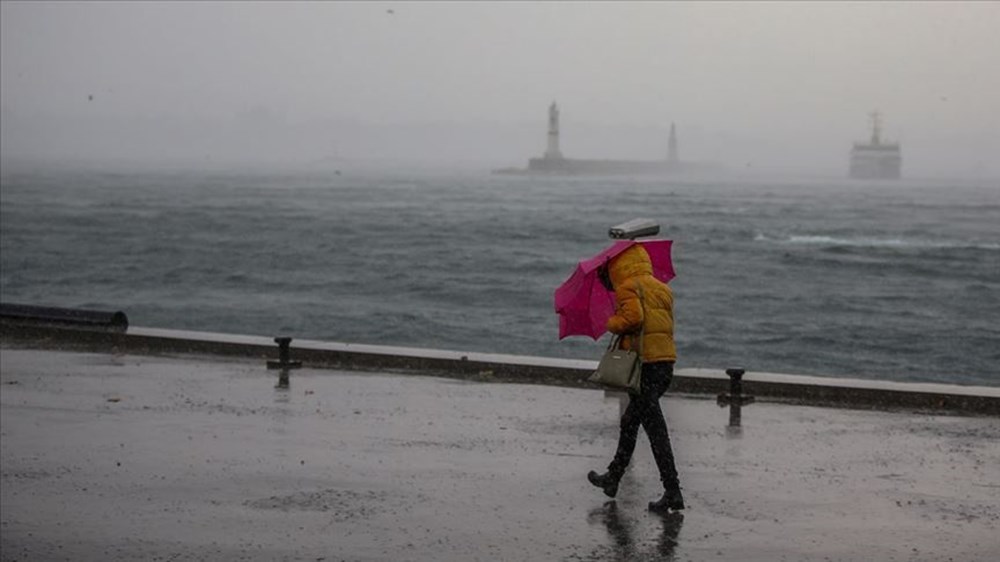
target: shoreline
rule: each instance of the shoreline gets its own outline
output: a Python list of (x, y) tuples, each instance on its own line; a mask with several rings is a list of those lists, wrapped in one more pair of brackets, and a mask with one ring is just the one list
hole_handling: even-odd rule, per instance
[[(596, 366), (597, 361), (496, 354), (292, 339), (289, 358), (312, 368), (327, 368), (431, 375), (484, 382), (501, 382), (584, 388), (599, 388), (586, 380)], [(748, 369), (743, 379), (743, 392), (761, 401), (871, 410), (924, 410), (932, 412), (1000, 416), (1000, 388), (929, 383), (914, 383), (757, 372)], [(278, 357), (278, 345), (269, 337), (136, 327), (130, 327), (125, 333), (0, 323), (0, 342), (3, 346), (147, 355), (174, 354), (233, 356), (264, 361)], [(676, 370), (670, 393), (715, 396), (727, 393), (731, 385), (724, 369), (682, 368)]]

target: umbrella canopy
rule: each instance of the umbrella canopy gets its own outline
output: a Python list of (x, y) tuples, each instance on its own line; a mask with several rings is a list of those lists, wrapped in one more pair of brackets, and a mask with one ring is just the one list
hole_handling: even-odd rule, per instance
[(592, 258), (579, 262), (571, 276), (555, 290), (555, 310), (560, 318), (559, 339), (574, 335), (585, 335), (597, 340), (606, 330), (606, 322), (615, 313), (615, 300), (613, 292), (607, 290), (598, 278), (598, 268), (605, 264), (631, 246), (637, 244), (643, 246), (650, 258), (653, 268), (653, 276), (664, 283), (669, 282), (675, 275), (671, 259), (672, 240), (622, 240), (616, 242), (611, 246)]

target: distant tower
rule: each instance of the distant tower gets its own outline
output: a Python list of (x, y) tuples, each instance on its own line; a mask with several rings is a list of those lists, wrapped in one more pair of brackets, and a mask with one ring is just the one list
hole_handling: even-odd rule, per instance
[(677, 138), (675, 124), (672, 122), (671, 124), (668, 143), (668, 152), (667, 161), (671, 164), (676, 164), (679, 162)]
[(870, 116), (872, 123), (872, 128), (871, 145), (875, 146), (879, 146), (881, 143), (880, 137), (881, 129), (881, 119), (879, 111), (875, 111), (870, 114)]
[(549, 121), (547, 143), (547, 149), (544, 155), (545, 159), (559, 159), (563, 158), (559, 146), (559, 111), (554, 100), (549, 109)]

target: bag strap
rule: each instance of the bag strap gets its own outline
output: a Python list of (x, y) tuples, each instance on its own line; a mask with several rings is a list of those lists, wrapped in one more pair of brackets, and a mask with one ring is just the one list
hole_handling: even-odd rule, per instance
[(617, 334), (613, 334), (609, 342), (607, 350), (612, 351), (618, 348), (620, 344), (621, 336)]

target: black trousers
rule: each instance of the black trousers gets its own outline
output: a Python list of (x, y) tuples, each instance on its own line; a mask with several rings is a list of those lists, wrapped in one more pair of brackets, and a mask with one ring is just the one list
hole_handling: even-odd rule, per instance
[(617, 479), (621, 478), (633, 455), (640, 425), (644, 428), (650, 442), (654, 458), (660, 474), (660, 478), (666, 490), (675, 490), (679, 488), (678, 476), (666, 423), (660, 405), (659, 400), (671, 384), (673, 373), (673, 362), (644, 363), (642, 370), (642, 377), (640, 394), (630, 394), (630, 401), (620, 421), (620, 432), (617, 450), (614, 458), (608, 468), (610, 474)]

